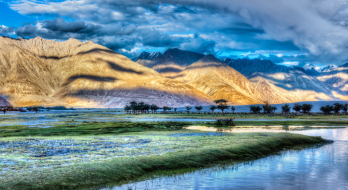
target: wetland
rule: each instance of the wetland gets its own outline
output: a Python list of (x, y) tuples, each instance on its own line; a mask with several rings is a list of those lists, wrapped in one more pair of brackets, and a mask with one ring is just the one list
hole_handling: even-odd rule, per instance
[[(224, 162), (226, 168), (244, 167), (242, 163), (258, 163), (260, 159), (273, 159), (278, 157), (274, 154), (293, 154), (283, 150), (301, 146), (310, 146), (300, 151), (318, 150), (322, 147), (335, 145), (337, 139), (325, 136), (329, 131), (346, 130), (347, 121), (345, 115), (329, 116), (318, 115), (302, 116), (291, 118), (279, 116), (237, 114), (215, 115), (193, 114), (152, 114), (130, 115), (118, 110), (96, 110), (78, 110), (62, 112), (56, 111), (33, 113), (20, 113), (0, 115), (0, 189), (100, 189), (104, 188), (119, 189), (168, 189), (167, 184), (176, 189), (204, 189), (205, 186), (217, 189), (222, 189), (226, 187), (217, 185), (193, 181), (200, 172), (207, 173), (219, 163)], [(234, 117), (236, 126), (231, 127), (219, 124), (215, 120)], [(171, 183), (183, 175), (188, 176), (189, 180), (177, 186)], [(159, 184), (158, 180), (163, 182), (163, 178), (169, 180), (158, 186), (149, 187), (148, 184)], [(173, 175), (167, 176), (168, 172), (172, 175), (175, 170), (186, 171)], [(239, 172), (235, 169), (231, 169), (232, 174)], [(206, 177), (207, 181), (221, 179), (213, 179)], [(219, 172), (217, 176), (225, 176)], [(237, 188), (242, 184), (234, 184)], [(317, 131), (326, 131), (323, 134)], [(160, 171), (161, 175), (155, 173)]]

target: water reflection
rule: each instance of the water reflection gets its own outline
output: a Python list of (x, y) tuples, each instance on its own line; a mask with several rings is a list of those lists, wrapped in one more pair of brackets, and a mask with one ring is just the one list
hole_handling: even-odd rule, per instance
[[(314, 135), (320, 131), (321, 131), (320, 134), (330, 133), (328, 132), (322, 131), (322, 129), (333, 128), (342, 128), (342, 126), (329, 126), (331, 127), (325, 126), (295, 126), (283, 125), (280, 125), (276, 126), (250, 126), (236, 127), (226, 128), (222, 130), (225, 132), (241, 133), (260, 132), (271, 132), (275, 133), (288, 132), (290, 131), (293, 132), (305, 130), (309, 130), (310, 128), (311, 133), (307, 134), (309, 135), (314, 134), (312, 135), (315, 136), (322, 136), (320, 135)], [(219, 129), (214, 127), (200, 126), (190, 126), (189, 127), (185, 127), (183, 128), (191, 130), (208, 131), (216, 131)], [(316, 129), (321, 129), (319, 130), (314, 130)]]
[[(114, 190), (123, 189), (121, 190), (140, 189), (170, 189), (174, 190), (178, 189), (217, 189), (221, 190), (230, 189), (253, 189), (276, 190), (283, 189), (287, 190), (300, 189), (316, 189), (320, 190), (333, 189), (348, 189), (348, 128), (339, 128), (337, 129), (318, 129), (298, 131), (291, 131), (289, 132), (308, 135), (321, 136), (326, 139), (336, 140), (334, 143), (325, 145), (318, 148), (309, 148), (299, 151), (283, 151), (280, 155), (272, 156), (266, 158), (260, 159), (248, 164), (240, 164), (236, 166), (230, 166), (226, 168), (220, 168), (217, 170), (212, 168), (202, 170), (188, 174), (171, 177), (164, 177), (126, 185), (109, 188)], [(267, 128), (262, 131), (268, 131)]]

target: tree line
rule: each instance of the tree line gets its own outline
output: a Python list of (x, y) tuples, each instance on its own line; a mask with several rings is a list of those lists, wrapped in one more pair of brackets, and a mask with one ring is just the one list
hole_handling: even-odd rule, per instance
[[(162, 108), (154, 104), (150, 105), (143, 102), (138, 103), (134, 101), (124, 107), (125, 111), (129, 114), (134, 114), (153, 113), (157, 113), (157, 110), (163, 109), (163, 113), (167, 113), (167, 111), (175, 110), (173, 111), (177, 114), (177, 108), (168, 107), (164, 106)], [(281, 107), (282, 114), (290, 114), (291, 109), (297, 113), (309, 114), (313, 108), (313, 104), (303, 104), (295, 103), (292, 108), (288, 103)], [(341, 111), (345, 113), (348, 113), (348, 104), (336, 103), (332, 105), (323, 106), (319, 109), (325, 114), (330, 114), (333, 112), (337, 114)], [(277, 108), (267, 103), (261, 106), (257, 105), (250, 105), (250, 112), (254, 114), (261, 114), (259, 113), (268, 114), (273, 114), (276, 112)], [(214, 114), (214, 110), (220, 110), (223, 115), (225, 114), (225, 111), (231, 109), (232, 113), (236, 110), (234, 106), (227, 106), (227, 101), (223, 99), (219, 99), (214, 101), (215, 105), (210, 106), (211, 113)], [(193, 107), (196, 109), (199, 114), (203, 108), (202, 106), (196, 106), (194, 107), (186, 106), (185, 111), (189, 115)]]
[(321, 106), (320, 110), (324, 113), (322, 114), (328, 115), (332, 113), (333, 111), (335, 114), (339, 114), (340, 110), (341, 111), (346, 114), (347, 114), (348, 108), (348, 104), (343, 104), (345, 105), (338, 103), (336, 103), (332, 105), (322, 106)]
[[(262, 106), (250, 106), (250, 112), (257, 114), (261, 113), (262, 109), (264, 114), (274, 114), (277, 109), (277, 108), (272, 106), (268, 104), (266, 104), (261, 107)], [(297, 112), (301, 112), (301, 109), (303, 113), (308, 113), (312, 110), (313, 106), (312, 104), (305, 104), (301, 105), (296, 103), (292, 109)], [(290, 105), (289, 104), (285, 104), (285, 105), (281, 107), (283, 115), (284, 114), (289, 114), (291, 109)]]
[[(127, 113), (128, 114), (138, 114), (151, 113), (157, 113), (157, 110), (162, 109), (163, 109), (163, 113), (166, 113), (168, 111), (174, 110), (175, 113), (177, 113), (177, 108), (168, 107), (166, 106), (162, 107), (162, 108), (154, 104), (150, 105), (143, 102), (137, 102), (133, 101), (124, 107), (124, 109)], [(216, 106), (214, 105), (210, 107), (210, 109), (212, 112), (212, 113), (217, 109), (221, 110), (222, 114), (224, 114), (224, 111), (230, 108), (230, 107), (226, 105), (227, 101), (223, 99), (219, 99), (221, 100), (215, 100)], [(190, 114), (190, 110), (194, 107), (186, 106), (185, 108), (188, 115)], [(203, 108), (202, 106), (195, 106), (194, 108), (200, 113)], [(235, 108), (236, 107), (232, 106), (231, 105), (231, 109), (233, 112), (234, 114)]]

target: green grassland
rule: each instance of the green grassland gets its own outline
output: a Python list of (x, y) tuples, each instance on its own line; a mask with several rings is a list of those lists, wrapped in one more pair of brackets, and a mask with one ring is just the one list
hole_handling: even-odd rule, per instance
[[(229, 127), (224, 124), (218, 125), (217, 122), (87, 122), (81, 123), (75, 122), (76, 124), (70, 122), (70, 124), (58, 124), (53, 127), (46, 128), (22, 126), (18, 125), (8, 126), (2, 126), (0, 129), (0, 137), (25, 136), (23, 137), (32, 136), (66, 136), (95, 135), (120, 134), (130, 132), (162, 131), (173, 131), (180, 130), (184, 127), (192, 125), (199, 125), (217, 127)], [(344, 127), (348, 125), (348, 121), (304, 121), (293, 120), (281, 121), (238, 121), (238, 120), (234, 122), (236, 126), (234, 127), (247, 126), (269, 126), (278, 125), (286, 126), (290, 125), (297, 126), (340, 126)]]
[[(130, 180), (135, 180), (147, 174), (155, 171), (185, 168), (198, 168), (226, 160), (245, 161), (260, 158), (275, 153), (280, 150), (300, 145), (316, 144), (326, 142), (321, 137), (310, 137), (302, 135), (285, 133), (255, 133), (215, 135), (211, 133), (183, 130), (174, 131), (156, 131), (128, 132), (123, 134), (109, 135), (64, 136), (48, 137), (13, 137), (1, 138), (0, 143), (37, 141), (44, 140), (58, 141), (65, 140), (74, 140), (75, 149), (85, 150), (89, 144), (116, 143), (120, 147), (99, 149), (87, 152), (47, 157), (31, 157), (23, 147), (14, 147), (10, 149), (2, 149), (1, 159), (11, 160), (20, 163), (8, 166), (0, 165), (0, 189), (67, 189), (86, 188), (94, 186), (102, 186), (107, 184), (124, 183)], [(122, 146), (138, 142), (144, 139), (148, 140), (146, 144), (133, 147)], [(44, 144), (33, 144), (31, 148), (40, 148), (45, 150)], [(197, 136), (192, 134), (203, 133)]]
[[(109, 184), (120, 184), (139, 179), (157, 172), (191, 168), (197, 168), (227, 160), (239, 162), (252, 160), (276, 153), (284, 148), (289, 148), (300, 145), (310, 145), (327, 142), (320, 137), (310, 137), (302, 135), (286, 133), (233, 133), (233, 129), (256, 127), (282, 130), (287, 131), (293, 126), (297, 126), (302, 130), (325, 127), (346, 127), (348, 123), (343, 115), (331, 116), (316, 115), (298, 116), (288, 119), (284, 116), (275, 116), (248, 114), (228, 114), (224, 115), (186, 114), (146, 114), (136, 115), (96, 112), (92, 113), (45, 114), (40, 112), (35, 116), (54, 121), (47, 125), (19, 125), (18, 121), (26, 121), (26, 118), (18, 115), (0, 116), (0, 189), (70, 189), (94, 187)], [(153, 122), (155, 118), (166, 119), (209, 119), (213, 121), (167, 122)], [(184, 129), (189, 126), (201, 126), (214, 127), (213, 131), (206, 132)], [(215, 119), (236, 118), (234, 122), (236, 126), (230, 127), (223, 122), (219, 124)], [(217, 132), (216, 129), (232, 130), (232, 133)], [(136, 119), (148, 119), (145, 123)], [(253, 119), (242, 121), (238, 119)], [(126, 121), (126, 118), (135, 122)], [(109, 121), (114, 119), (118, 121)]]

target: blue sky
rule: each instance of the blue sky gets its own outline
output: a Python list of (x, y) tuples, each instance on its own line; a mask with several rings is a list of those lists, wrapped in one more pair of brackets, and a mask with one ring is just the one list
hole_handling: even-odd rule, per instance
[(290, 1), (268, 0), (261, 1), (255, 0), (162, 0), (155, 1), (145, 0), (39, 0), (0, 0), (0, 35), (19, 36), (26, 38), (40, 37), (61, 41), (71, 38), (75, 38), (81, 41), (93, 41), (125, 55), (131, 58), (143, 52), (164, 51), (169, 48), (178, 48), (205, 54), (212, 54), (222, 59), (244, 57), (269, 59), (279, 64), (292, 65), (303, 65), (307, 63), (322, 66), (329, 64), (341, 65), (348, 61), (348, 40), (348, 2), (344, 0), (294, 0)]

